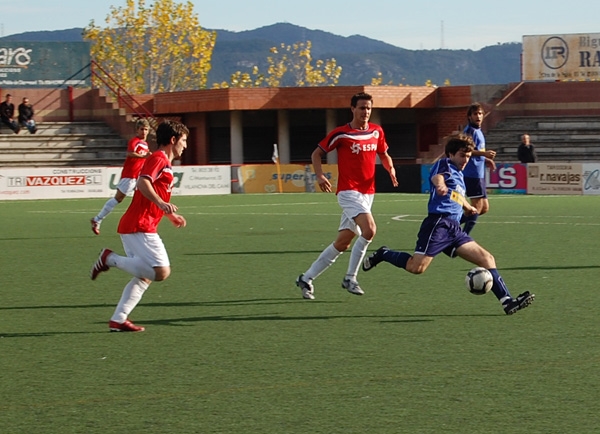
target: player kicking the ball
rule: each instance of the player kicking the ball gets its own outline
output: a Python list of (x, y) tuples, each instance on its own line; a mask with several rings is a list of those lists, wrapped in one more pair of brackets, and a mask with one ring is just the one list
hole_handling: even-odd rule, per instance
[(112, 267), (116, 267), (134, 276), (125, 287), (120, 300), (109, 323), (110, 331), (143, 332), (145, 327), (136, 326), (127, 318), (139, 302), (152, 281), (163, 281), (170, 275), (171, 269), (166, 249), (156, 230), (164, 214), (177, 228), (186, 226), (186, 221), (183, 216), (176, 214), (177, 207), (169, 202), (174, 180), (172, 166), (172, 161), (180, 158), (187, 145), (188, 128), (179, 122), (165, 121), (157, 129), (156, 134), (158, 149), (146, 160), (138, 178), (137, 187), (130, 205), (121, 219), (117, 230), (121, 237), (126, 256), (121, 256), (108, 249), (103, 249), (90, 272), (91, 279), (95, 280), (100, 273), (107, 271)]
[(495, 258), (461, 229), (460, 222), (463, 212), (470, 216), (478, 211), (465, 198), (465, 185), (462, 172), (468, 161), (474, 148), (473, 138), (464, 134), (458, 134), (450, 137), (445, 147), (446, 158), (442, 158), (434, 164), (430, 172), (430, 198), (428, 204), (428, 215), (423, 221), (420, 228), (414, 255), (382, 247), (364, 259), (362, 269), (367, 272), (381, 262), (387, 262), (414, 274), (424, 273), (438, 253), (455, 249), (458, 256), (472, 263), (489, 270), (493, 278), (492, 291), (500, 302), (506, 314), (511, 315), (533, 303), (535, 295), (527, 291), (514, 298), (510, 294), (496, 267)]

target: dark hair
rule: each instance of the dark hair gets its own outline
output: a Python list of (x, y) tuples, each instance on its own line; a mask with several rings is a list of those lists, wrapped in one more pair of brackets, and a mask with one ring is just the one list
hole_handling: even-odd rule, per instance
[(484, 113), (485, 113), (485, 111), (480, 103), (476, 102), (473, 102), (469, 107), (467, 113), (467, 117), (469, 117), (474, 113), (480, 110)]
[(463, 150), (466, 152), (471, 152), (475, 149), (475, 145), (471, 136), (463, 133), (459, 133), (447, 137), (447, 141), (445, 147), (445, 154), (448, 158), (451, 155), (455, 154), (461, 150)]
[(164, 120), (158, 127), (156, 131), (156, 141), (158, 146), (166, 146), (171, 142), (171, 138), (175, 137), (178, 141), (181, 136), (185, 135), (189, 135), (189, 131), (187, 127), (183, 124), (179, 122), (168, 120)]
[(351, 107), (356, 107), (359, 100), (362, 100), (373, 101), (373, 99), (371, 95), (364, 92), (360, 92), (352, 96), (351, 101)]

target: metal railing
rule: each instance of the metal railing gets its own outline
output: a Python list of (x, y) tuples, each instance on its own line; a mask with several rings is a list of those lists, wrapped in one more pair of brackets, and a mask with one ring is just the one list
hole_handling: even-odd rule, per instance
[(141, 104), (124, 88), (100, 65), (96, 61), (92, 60), (90, 63), (90, 73), (93, 79), (97, 79), (103, 84), (105, 88), (113, 94), (119, 107), (126, 106), (135, 115), (140, 118), (145, 118), (149, 121), (151, 128), (155, 130), (158, 127), (159, 121), (154, 115)]

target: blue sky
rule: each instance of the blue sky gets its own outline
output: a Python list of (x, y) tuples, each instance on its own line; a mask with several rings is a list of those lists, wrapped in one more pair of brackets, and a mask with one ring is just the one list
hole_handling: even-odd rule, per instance
[[(286, 22), (315, 30), (321, 30), (342, 36), (361, 35), (407, 49), (477, 49), (498, 43), (521, 42), (523, 35), (536, 35), (582, 33), (600, 33), (598, 18), (600, 7), (597, 1), (586, 0), (570, 2), (553, 0), (543, 1), (514, 0), (476, 1), (427, 0), (417, 1), (393, 0), (368, 1), (344, 0), (306, 0), (302, 2), (230, 0), (222, 2), (204, 1), (191, 1), (202, 27), (235, 31), (249, 30), (281, 22)], [(102, 25), (112, 6), (125, 6), (126, 0), (62, 0), (58, 1), (38, 0), (0, 0), (0, 36), (43, 30), (59, 30), (87, 26), (93, 18), (98, 25)]]

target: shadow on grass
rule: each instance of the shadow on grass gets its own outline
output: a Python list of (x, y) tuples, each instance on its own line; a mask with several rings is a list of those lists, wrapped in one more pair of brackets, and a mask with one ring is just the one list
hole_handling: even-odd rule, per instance
[(60, 331), (56, 332), (37, 332), (15, 333), (0, 333), (0, 339), (5, 338), (17, 338), (40, 337), (48, 337), (57, 336), (70, 335), (93, 334), (106, 333), (106, 331)]
[(269, 251), (249, 251), (227, 252), (209, 252), (187, 253), (182, 254), (185, 256), (215, 256), (222, 255), (226, 256), (231, 255), (269, 255), (292, 254), (298, 254), (309, 253), (320, 254), (323, 250), (295, 250), (289, 251), (271, 250)]
[[(231, 300), (215, 301), (189, 302), (160, 302), (140, 303), (145, 307), (189, 307), (234, 306), (238, 305), (242, 306), (247, 305), (274, 305), (307, 302), (296, 297), (297, 298), (259, 299)], [(50, 305), (28, 306), (0, 306), (0, 310), (26, 310), (49, 309), (76, 309), (99, 308), (114, 307), (115, 303), (103, 303), (105, 304), (71, 305)], [(326, 303), (330, 304), (343, 303), (340, 301), (312, 301), (311, 303), (325, 304)]]
[(535, 266), (513, 267), (502, 267), (501, 270), (561, 270), (571, 270), (583, 269), (581, 270), (590, 269), (599, 269), (600, 265), (575, 265), (571, 266), (567, 265), (560, 265), (558, 266)]
[(156, 325), (184, 327), (191, 326), (183, 323), (218, 322), (259, 321), (310, 321), (315, 320), (324, 321), (342, 319), (379, 319), (381, 323), (396, 323), (431, 322), (438, 318), (443, 318), (486, 317), (491, 317), (504, 316), (499, 313), (497, 314), (448, 314), (430, 315), (426, 314), (422, 315), (349, 315), (325, 315), (303, 316), (289, 316), (276, 314), (270, 315), (227, 315), (169, 318), (143, 321), (143, 325)]

